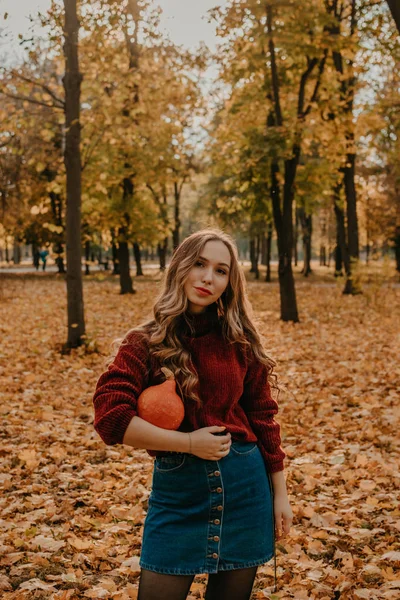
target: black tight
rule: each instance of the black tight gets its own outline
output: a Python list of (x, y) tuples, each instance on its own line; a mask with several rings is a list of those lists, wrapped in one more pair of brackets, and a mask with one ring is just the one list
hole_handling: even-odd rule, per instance
[(257, 566), (253, 567), (226, 571), (222, 571), (215, 574), (209, 574), (207, 587), (205, 596), (205, 600), (250, 600), (254, 581), (257, 571)]
[(144, 569), (142, 568), (139, 583), (138, 600), (186, 600), (189, 591), (195, 575), (176, 575), (162, 574)]
[[(228, 571), (223, 571), (213, 574), (209, 574), (205, 597), (205, 600), (250, 600), (253, 586), (257, 571), (257, 566), (253, 567)], [(170, 575), (157, 573), (142, 568), (139, 583), (138, 600), (186, 600), (189, 591), (195, 575)]]

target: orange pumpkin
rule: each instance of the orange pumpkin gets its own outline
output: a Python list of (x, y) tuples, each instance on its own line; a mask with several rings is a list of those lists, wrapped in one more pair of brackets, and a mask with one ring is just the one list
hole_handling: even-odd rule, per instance
[(176, 383), (174, 375), (169, 369), (162, 367), (161, 370), (166, 377), (166, 381), (161, 384), (146, 388), (140, 395), (138, 399), (138, 416), (151, 423), (159, 427), (170, 430), (177, 430), (183, 421), (185, 412), (184, 405), (176, 390)]

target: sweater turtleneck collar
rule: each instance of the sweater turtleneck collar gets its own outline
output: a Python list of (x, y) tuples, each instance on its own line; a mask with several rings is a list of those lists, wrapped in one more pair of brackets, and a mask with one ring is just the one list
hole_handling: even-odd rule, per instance
[[(206, 310), (200, 313), (192, 313), (188, 311), (184, 314), (185, 328), (185, 337), (199, 337), (205, 335), (215, 329), (219, 325), (219, 320), (217, 308), (217, 304), (213, 303), (206, 308)], [(191, 325), (192, 332), (188, 324), (188, 323)]]

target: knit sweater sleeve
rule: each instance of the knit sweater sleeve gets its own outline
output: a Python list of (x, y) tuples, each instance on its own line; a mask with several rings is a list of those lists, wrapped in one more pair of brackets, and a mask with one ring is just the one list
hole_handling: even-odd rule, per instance
[(113, 361), (108, 368), (100, 377), (97, 383), (93, 399), (94, 411), (94, 427), (101, 438), (107, 445), (121, 444), (126, 430), (132, 418), (137, 415), (137, 400), (143, 389), (147, 387), (149, 354), (148, 343), (144, 334), (134, 332), (124, 339)]
[(252, 350), (251, 351), (244, 383), (244, 391), (240, 400), (240, 404), (245, 412), (251, 427), (258, 440), (258, 444), (263, 457), (268, 472), (272, 473), (284, 470), (283, 460), (286, 455), (281, 447), (280, 424), (274, 420), (274, 415), (278, 414), (278, 404), (272, 397), (270, 385), (268, 381), (268, 367), (257, 360)]

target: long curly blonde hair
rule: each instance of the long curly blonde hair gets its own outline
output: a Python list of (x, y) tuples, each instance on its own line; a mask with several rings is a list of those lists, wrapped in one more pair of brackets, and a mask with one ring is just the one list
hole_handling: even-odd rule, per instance
[[(129, 330), (125, 336), (123, 343), (129, 343), (129, 336), (135, 332), (145, 333), (148, 337), (150, 354), (157, 359), (161, 366), (165, 366), (174, 372), (178, 388), (184, 400), (192, 400), (202, 406), (202, 402), (197, 393), (198, 375), (192, 363), (190, 353), (186, 347), (181, 334), (191, 328), (191, 321), (187, 318), (188, 298), (183, 290), (190, 271), (197, 261), (208, 241), (222, 241), (230, 252), (231, 262), (228, 286), (216, 302), (218, 318), (224, 339), (229, 343), (240, 343), (246, 351), (253, 352), (256, 358), (268, 367), (268, 380), (272, 387), (279, 392), (277, 377), (273, 372), (276, 362), (267, 355), (262, 345), (261, 336), (255, 324), (253, 310), (247, 295), (245, 276), (239, 264), (236, 243), (230, 235), (217, 228), (206, 228), (190, 235), (175, 249), (166, 273), (162, 288), (156, 299), (153, 309), (154, 318), (143, 323)], [(122, 340), (115, 340), (116, 344)]]

